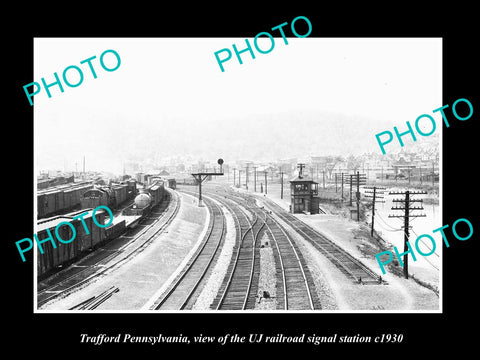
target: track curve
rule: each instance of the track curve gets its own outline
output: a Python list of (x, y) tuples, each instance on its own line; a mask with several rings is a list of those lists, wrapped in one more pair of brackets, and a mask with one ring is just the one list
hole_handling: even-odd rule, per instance
[(204, 202), (211, 214), (208, 229), (201, 244), (185, 267), (159, 299), (153, 304), (152, 308), (156, 310), (180, 310), (192, 308), (201, 288), (200, 283), (205, 279), (206, 275), (218, 254), (225, 235), (226, 230), (225, 217), (222, 210), (219, 205), (205, 197)]

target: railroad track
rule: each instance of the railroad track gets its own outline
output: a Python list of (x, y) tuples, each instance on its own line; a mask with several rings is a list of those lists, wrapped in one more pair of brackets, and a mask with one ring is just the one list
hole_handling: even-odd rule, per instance
[[(304, 259), (301, 253), (295, 243), (279, 223), (271, 216), (258, 207), (254, 198), (240, 194), (227, 192), (223, 195), (243, 205), (253, 212), (259, 217), (263, 215), (265, 219), (263, 223), (274, 242), (275, 246), (276, 256), (275, 256), (279, 271), (276, 276), (279, 278), (278, 285), (277, 295), (277, 308), (287, 310), (312, 310), (321, 309), (320, 301), (316, 293), (313, 279)], [(249, 304), (248, 308), (253, 308), (255, 304)], [(259, 261), (259, 256), (257, 255), (254, 260)], [(253, 283), (258, 285), (258, 280)]]
[(220, 248), (225, 236), (226, 229), (225, 217), (221, 207), (207, 197), (203, 201), (211, 213), (209, 224), (204, 239), (190, 260), (181, 272), (163, 294), (151, 307), (155, 310), (176, 310), (191, 309), (201, 288), (200, 283), (207, 278), (206, 274), (210, 270), (215, 258), (218, 257)]
[(288, 224), (298, 233), (330, 260), (339, 270), (356, 283), (361, 284), (376, 284), (385, 283), (380, 276), (375, 273), (359, 260), (351, 255), (346, 251), (317, 231), (280, 207), (272, 201), (268, 199), (263, 199), (267, 205), (277, 216)]
[[(80, 269), (77, 271), (72, 271), (73, 274), (52, 285), (47, 286), (38, 292), (37, 299), (37, 306), (40, 307), (52, 300), (59, 297), (64, 297), (78, 289), (80, 287), (85, 285), (122, 263), (127, 261), (145, 249), (171, 222), (175, 217), (179, 210), (180, 206), (180, 198), (176, 192), (170, 191), (172, 198), (166, 211), (158, 218), (135, 235), (135, 238), (129, 240), (127, 244), (119, 248), (92, 265), (79, 266), (74, 264), (71, 268)], [(162, 220), (161, 225), (155, 228), (155, 226)], [(81, 260), (87, 260), (90, 255)], [(115, 262), (115, 258), (118, 258)]]
[(229, 209), (232, 214), (235, 221), (237, 233), (237, 239), (234, 249), (234, 256), (227, 270), (227, 274), (219, 289), (217, 296), (212, 303), (210, 308), (216, 310), (244, 310), (250, 307), (254, 306), (256, 297), (256, 287), (258, 284), (259, 268), (255, 248), (259, 235), (265, 223), (254, 213), (251, 221), (246, 212), (232, 200), (217, 194), (212, 193), (207, 195), (217, 200)]
[(277, 296), (277, 308), (288, 310), (316, 310), (321, 309), (320, 301), (315, 291), (315, 286), (311, 274), (301, 253), (288, 234), (272, 216), (266, 214), (267, 218), (266, 225), (275, 245), (276, 254), (279, 261), (280, 275), (281, 290), (276, 293), (284, 296)]
[(119, 288), (115, 286), (113, 286), (96, 296), (94, 296), (68, 309), (71, 310), (93, 310), (96, 308), (112, 296), (114, 293), (119, 292)]
[(266, 221), (266, 214), (261, 212), (257, 212), (255, 213), (257, 221), (254, 225), (252, 231), (254, 235), (255, 241), (253, 247), (253, 257), (252, 266), (250, 274), (251, 276), (250, 283), (249, 296), (247, 297), (247, 301), (245, 305), (245, 309), (254, 309), (256, 303), (259, 285), (260, 271), (260, 242), (261, 236), (265, 229)]

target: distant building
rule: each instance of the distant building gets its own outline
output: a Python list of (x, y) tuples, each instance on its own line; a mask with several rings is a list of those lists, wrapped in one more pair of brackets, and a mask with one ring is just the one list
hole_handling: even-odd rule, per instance
[(411, 170), (415, 168), (416, 166), (411, 162), (413, 161), (406, 161), (404, 157), (400, 157), (400, 159), (392, 164), (396, 178), (409, 178), (411, 175)]

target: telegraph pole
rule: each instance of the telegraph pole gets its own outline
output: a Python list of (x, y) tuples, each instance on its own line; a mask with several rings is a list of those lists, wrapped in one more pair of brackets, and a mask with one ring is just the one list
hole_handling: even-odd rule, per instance
[(238, 173), (239, 183), (238, 181), (239, 186), (237, 187), (241, 188), (241, 171), (239, 168)]
[(366, 184), (366, 179), (365, 174), (360, 174), (358, 170), (356, 174), (350, 174), (350, 206), (354, 206), (352, 204), (352, 200), (353, 186), (356, 185), (357, 187), (356, 195), (357, 213), (357, 221), (359, 221), (360, 205), (360, 188), (361, 184), (362, 186)]
[(359, 221), (360, 207), (360, 185), (362, 185), (362, 186), (366, 184), (366, 177), (365, 173), (364, 173), (360, 175), (359, 171), (357, 171), (357, 177), (356, 181), (357, 189), (356, 195), (357, 203), (357, 221)]
[(435, 168), (434, 165), (435, 165), (433, 161), (432, 162), (432, 187), (434, 187), (435, 172)]
[(410, 218), (421, 217), (426, 217), (425, 214), (412, 215), (414, 214), (409, 213), (414, 210), (421, 210), (425, 209), (421, 206), (413, 207), (410, 206), (410, 203), (417, 202), (423, 202), (423, 199), (411, 199), (410, 196), (420, 194), (427, 194), (427, 191), (408, 191), (403, 192), (398, 192), (392, 191), (388, 194), (400, 195), (404, 195), (406, 197), (403, 199), (394, 199), (391, 201), (401, 203), (405, 206), (401, 207), (396, 206), (391, 208), (393, 210), (403, 210), (405, 214), (401, 215), (389, 215), (389, 218), (395, 217), (404, 219), (404, 254), (403, 258), (404, 270), (404, 275), (407, 280), (408, 278), (408, 252), (409, 248), (407, 244), (409, 237), (409, 228)]
[(280, 178), (281, 184), (281, 199), (283, 199), (283, 172), (280, 172), (281, 180)]
[(342, 180), (341, 187), (342, 191), (341, 196), (342, 202), (343, 204), (344, 194), (344, 175), (342, 171), (341, 176), (341, 182)]
[[(383, 191), (387, 189), (386, 188), (373, 186), (373, 191), (368, 190), (364, 192), (366, 193), (365, 197), (370, 198), (372, 198), (372, 216), (371, 233), (371, 237), (375, 236), (374, 235), (374, 226), (375, 208), (375, 204), (376, 202), (385, 203), (384, 198), (383, 196), (378, 196), (377, 198), (376, 192), (378, 189), (381, 193), (381, 195), (383, 195)], [(372, 189), (372, 187), (365, 187), (368, 189)], [(379, 201), (378, 199), (383, 199)], [(369, 194), (373, 194), (374, 195), (369, 195)]]
[(234, 172), (233, 184), (235, 188), (236, 185), (236, 168), (233, 168)]
[(353, 174), (351, 174), (350, 177), (350, 201), (349, 206), (352, 206), (352, 190), (353, 178)]
[(299, 168), (299, 173), (298, 177), (301, 178), (303, 178), (303, 169), (305, 168), (305, 164), (303, 163), (299, 163), (298, 165), (297, 163), (297, 168)]
[(256, 166), (252, 167), (254, 168), (254, 192), (256, 192), (256, 171), (257, 167)]
[(246, 168), (246, 190), (248, 190), (249, 173), (249, 167), (247, 163)]
[(360, 185), (360, 176), (358, 170), (357, 173), (357, 190), (356, 194), (357, 212), (357, 221), (359, 221), (359, 215), (360, 211), (359, 207), (360, 203), (360, 193), (359, 189)]
[(265, 177), (265, 194), (267, 194), (267, 172), (266, 170), (264, 171)]

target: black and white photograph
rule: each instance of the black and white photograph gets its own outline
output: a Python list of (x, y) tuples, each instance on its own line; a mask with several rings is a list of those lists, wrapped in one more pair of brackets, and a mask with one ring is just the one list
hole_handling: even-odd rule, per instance
[(21, 111), (11, 121), (18, 144), (3, 150), (16, 186), (6, 192), (11, 220), (6, 241), (11, 266), (15, 309), (28, 331), (40, 334), (35, 345), (55, 333), (65, 346), (83, 353), (127, 349), (156, 355), (168, 350), (189, 351), (220, 349), (221, 353), (246, 349), (252, 354), (264, 349), (322, 353), (326, 349), (372, 350), (387, 353), (438, 340), (438, 348), (475, 336), (458, 326), (474, 312), (475, 256), (478, 223), (474, 205), (475, 153), (478, 98), (473, 89), (471, 23), (452, 30), (446, 23), (420, 27), (423, 11), (412, 12), (409, 18), (372, 16), (344, 19), (333, 27), (333, 13), (291, 9), (266, 15), (194, 17), (162, 16), (155, 22), (135, 26), (107, 17), (104, 25), (84, 30), (55, 28), (52, 24), (26, 30), (18, 46), (13, 95), (17, 98), (8, 105)]
[[(441, 247), (431, 250), (442, 238), (438, 231), (433, 242), (419, 236), (441, 227), (441, 127), (419, 116), (441, 107), (442, 59), (441, 38), (373, 38), (289, 39), (263, 37), (258, 42), (258, 49), (274, 48), (269, 54), (260, 54), (252, 44), (241, 38), (161, 39), (35, 39), (35, 79), (67, 67), (57, 85), (45, 76), (50, 94), (35, 94), (35, 146), (37, 178), (37, 236), (41, 243), (36, 249), (38, 311), (242, 311), (441, 311)], [(213, 51), (234, 45), (248, 49), (229, 61), (220, 72)], [(377, 142), (375, 135), (387, 130), (394, 134), (394, 127), (405, 133), (388, 143), (382, 136)], [(413, 249), (410, 255), (398, 256), (394, 248), (401, 254), (407, 241)], [(76, 84), (83, 80), (77, 87), (60, 89), (61, 81)], [(284, 72), (291, 62), (302, 64), (293, 71)], [(419, 128), (408, 133), (407, 120)], [(441, 113), (436, 112), (434, 121), (442, 123)], [(385, 259), (374, 255), (386, 251)]]

